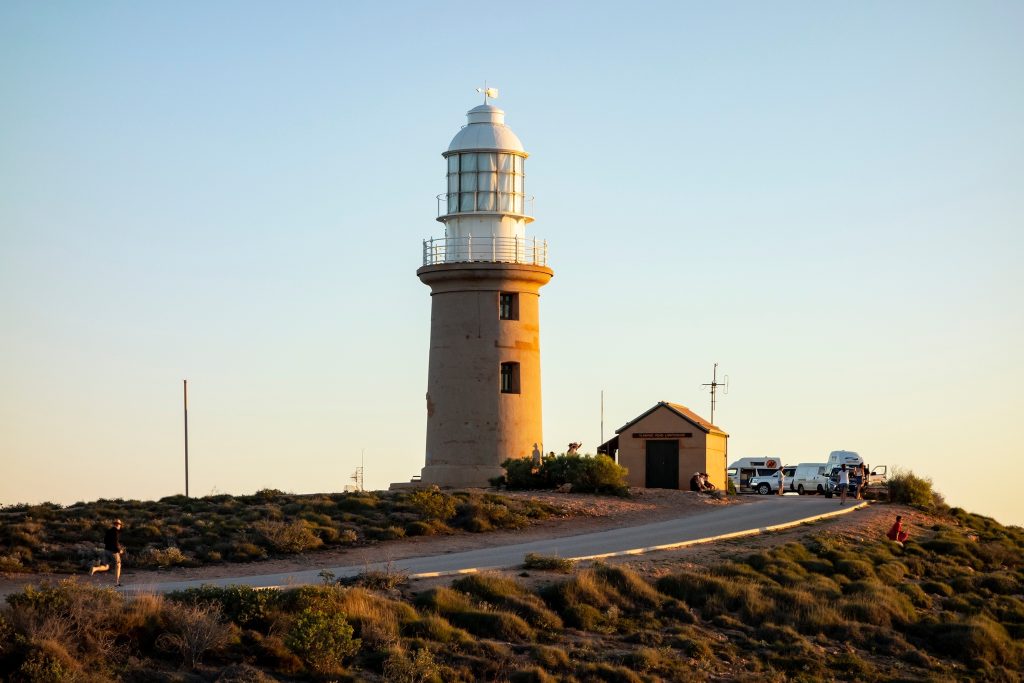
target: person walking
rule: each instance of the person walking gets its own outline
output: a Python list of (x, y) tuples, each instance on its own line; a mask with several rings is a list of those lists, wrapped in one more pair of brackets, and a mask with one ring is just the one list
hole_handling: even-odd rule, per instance
[(842, 464), (839, 472), (838, 485), (841, 497), (840, 505), (844, 505), (847, 497), (847, 490), (849, 487), (849, 473), (846, 464)]
[(116, 519), (111, 527), (107, 529), (104, 538), (104, 546), (105, 564), (94, 566), (90, 569), (90, 577), (98, 572), (108, 571), (113, 566), (115, 570), (115, 586), (120, 588), (121, 584), (120, 580), (122, 564), (122, 558), (125, 549), (120, 540), (120, 534), (123, 524), (120, 519)]

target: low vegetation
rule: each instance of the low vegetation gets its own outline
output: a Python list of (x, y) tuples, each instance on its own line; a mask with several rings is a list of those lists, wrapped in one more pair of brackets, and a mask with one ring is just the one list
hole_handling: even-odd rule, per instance
[(492, 484), (514, 490), (556, 489), (566, 487), (577, 493), (600, 493), (621, 496), (629, 495), (626, 480), (628, 471), (606, 455), (551, 454), (541, 457), (539, 464), (529, 457), (518, 459), (509, 459), (501, 464), (507, 474), (492, 481)]
[(0, 612), (0, 679), (13, 681), (100, 680), (229, 681), (528, 681), (877, 680), (970, 680), (1017, 681), (1024, 666), (1024, 530), (954, 508), (944, 512), (932, 528), (918, 528), (905, 546), (883, 540), (858, 540), (823, 529), (794, 542), (708, 566), (660, 564), (657, 575), (645, 576), (622, 566), (559, 567), (569, 575), (547, 574), (530, 585), (508, 575), (478, 574), (417, 592), (408, 582), (385, 573), (342, 584), (325, 574), (323, 584), (286, 590), (205, 587), (163, 596), (145, 595), (128, 600), (113, 591), (70, 580), (12, 594)]
[(445, 492), (434, 489), (420, 489), (406, 492), (362, 492), (335, 494), (293, 495), (266, 488), (250, 496), (217, 495), (200, 498), (174, 496), (155, 501), (102, 500), (63, 507), (52, 503), (0, 507), (0, 572), (78, 572), (98, 559), (104, 533), (115, 517), (124, 520), (122, 540), (129, 550), (127, 566), (151, 568), (251, 561), (335, 548), (362, 545), (405, 537), (525, 527), (535, 521), (562, 512), (558, 507), (544, 503), (479, 492)]

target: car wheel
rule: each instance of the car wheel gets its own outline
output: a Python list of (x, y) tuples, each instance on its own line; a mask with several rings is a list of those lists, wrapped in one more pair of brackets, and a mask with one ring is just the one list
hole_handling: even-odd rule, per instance
[(771, 491), (770, 486), (766, 483), (760, 483), (757, 489), (758, 493), (762, 495), (768, 495)]
[(823, 486), (819, 485), (817, 487), (817, 492), (818, 494), (822, 494), (825, 493)]
[(805, 495), (805, 491), (803, 485), (801, 484), (802, 485), (798, 485), (797, 489), (798, 495), (802, 495), (801, 496)]

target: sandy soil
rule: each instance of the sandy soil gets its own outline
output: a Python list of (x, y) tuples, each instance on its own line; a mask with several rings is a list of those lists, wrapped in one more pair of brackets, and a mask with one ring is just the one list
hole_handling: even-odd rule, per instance
[[(706, 512), (722, 506), (748, 504), (756, 497), (750, 496), (719, 500), (685, 491), (634, 489), (629, 499), (575, 494), (516, 492), (507, 495), (532, 498), (555, 504), (566, 510), (566, 515), (546, 520), (525, 529), (476, 534), (466, 533), (436, 537), (420, 537), (377, 543), (364, 547), (326, 551), (258, 562), (226, 564), (197, 568), (176, 568), (156, 571), (136, 570), (126, 565), (122, 578), (123, 583), (156, 583), (169, 581), (280, 573), (328, 567), (351, 566), (418, 556), (434, 555), (644, 524)], [(655, 577), (684, 568), (712, 564), (785, 543), (825, 533), (854, 546), (863, 540), (882, 538), (897, 514), (901, 514), (913, 538), (927, 537), (936, 519), (911, 508), (886, 504), (874, 504), (849, 514), (777, 532), (634, 556), (607, 558), (608, 563), (627, 566), (644, 575)], [(0, 596), (19, 591), (24, 584), (63, 579), (68, 575), (8, 575), (0, 577)], [(527, 579), (527, 583), (551, 581), (560, 575), (544, 572), (524, 572), (514, 568), (503, 573)], [(415, 591), (452, 579), (415, 580), (409, 588)], [(108, 572), (87, 580), (105, 583), (113, 581)]]

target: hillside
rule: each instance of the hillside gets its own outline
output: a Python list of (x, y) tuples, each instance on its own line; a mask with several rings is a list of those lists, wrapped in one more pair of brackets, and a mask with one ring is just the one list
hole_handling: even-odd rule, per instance
[[(262, 681), (266, 680), (509, 681), (810, 680), (1019, 680), (1024, 657), (1024, 530), (957, 509), (925, 511), (882, 503), (844, 517), (764, 537), (569, 569), (567, 574), (535, 569), (411, 584), (400, 576), (366, 575), (355, 585), (327, 584), (282, 591), (207, 589), (164, 597), (144, 596), (128, 603), (117, 593), (71, 581), (12, 595), (0, 621), (0, 674), (13, 680), (62, 680), (50, 674), (87, 680)], [(903, 547), (881, 537), (894, 514), (902, 512), (912, 524), (912, 539)]]

